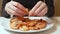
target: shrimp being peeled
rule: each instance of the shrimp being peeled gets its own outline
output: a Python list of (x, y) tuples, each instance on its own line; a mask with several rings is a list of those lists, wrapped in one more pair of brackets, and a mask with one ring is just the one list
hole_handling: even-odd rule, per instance
[(45, 28), (47, 24), (47, 21), (43, 20), (44, 19), (36, 20), (31, 20), (28, 18), (24, 18), (24, 20), (21, 20), (17, 18), (13, 18), (10, 22), (10, 27), (13, 29), (18, 30), (16, 29), (25, 31), (32, 30), (39, 30)]

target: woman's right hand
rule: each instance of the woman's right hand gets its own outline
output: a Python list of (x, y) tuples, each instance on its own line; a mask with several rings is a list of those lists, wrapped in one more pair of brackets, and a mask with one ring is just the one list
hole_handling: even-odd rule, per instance
[(13, 1), (11, 1), (7, 3), (5, 7), (5, 11), (9, 14), (12, 15), (10, 14), (15, 15), (21, 17), (27, 14), (28, 14), (28, 10), (22, 5), (20, 3)]

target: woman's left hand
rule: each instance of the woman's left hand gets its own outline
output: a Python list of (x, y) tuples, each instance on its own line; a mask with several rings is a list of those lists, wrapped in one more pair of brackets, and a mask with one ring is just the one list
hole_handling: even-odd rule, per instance
[(43, 2), (41, 1), (37, 2), (37, 3), (32, 9), (31, 11), (30, 9), (29, 16), (43, 16), (47, 13), (48, 9), (47, 5)]

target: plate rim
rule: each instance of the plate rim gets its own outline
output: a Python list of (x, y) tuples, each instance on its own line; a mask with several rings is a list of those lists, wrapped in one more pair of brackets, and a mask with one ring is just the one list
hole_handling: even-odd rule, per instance
[[(32, 33), (32, 32), (22, 31), (15, 31), (5, 28), (2, 22), (1, 24), (4, 28), (4, 29), (15, 32), (27, 33)], [(47, 30), (53, 27), (54, 25), (54, 23), (49, 23), (53, 25), (49, 28), (47, 29), (46, 30)], [(33, 32), (38, 32), (45, 31), (45, 30), (40, 30), (42, 31), (38, 30), (40, 31), (37, 30)]]

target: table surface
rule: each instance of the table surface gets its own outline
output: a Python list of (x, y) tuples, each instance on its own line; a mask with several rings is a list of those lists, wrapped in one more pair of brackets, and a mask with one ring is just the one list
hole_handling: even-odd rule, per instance
[[(53, 20), (54, 26), (50, 29), (49, 30), (38, 33), (34, 33), (37, 34), (59, 34), (60, 32), (60, 17), (55, 17), (51, 20)], [(13, 33), (6, 30), (1, 26), (1, 21), (5, 18), (1, 17), (0, 18), (0, 34), (22, 34), (20, 33)], [(33, 33), (32, 32), (32, 34), (33, 34)]]

